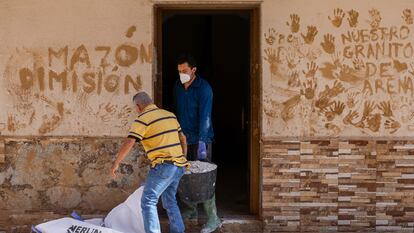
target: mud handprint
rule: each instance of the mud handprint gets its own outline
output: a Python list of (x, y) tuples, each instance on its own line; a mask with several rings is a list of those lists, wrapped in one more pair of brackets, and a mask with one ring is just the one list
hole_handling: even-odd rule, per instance
[(328, 16), (328, 18), (335, 27), (340, 27), (342, 23), (343, 19), (345, 16), (345, 14), (343, 10), (339, 8), (336, 8), (334, 11), (334, 15), (331, 19), (331, 16)]
[(348, 108), (354, 108), (356, 106), (357, 102), (358, 102), (356, 97), (361, 93), (359, 92), (351, 92), (347, 94), (347, 100), (346, 105), (347, 103)]
[(308, 68), (307, 72), (303, 71), (303, 75), (304, 73), (306, 78), (311, 78), (315, 77), (315, 74), (319, 67), (317, 66), (315, 62), (312, 61), (311, 63), (307, 63), (307, 70)]
[(128, 118), (129, 116), (132, 112), (132, 108), (127, 105), (126, 105), (121, 108), (119, 113), (118, 114), (118, 118)]
[(350, 110), (346, 116), (344, 117), (343, 122), (346, 125), (354, 125), (353, 120), (354, 120), (359, 117), (359, 114), (355, 111)]
[(296, 87), (300, 86), (300, 84), (299, 73), (297, 71), (293, 71), (295, 72), (292, 72), (290, 76), (288, 81), (288, 85), (291, 87)]
[(392, 134), (396, 132), (401, 126), (401, 124), (393, 119), (389, 119), (385, 121), (384, 126), (385, 124), (385, 129), (391, 130), (390, 131), (391, 135)]
[(278, 67), (279, 61), (278, 57), (277, 57), (275, 49), (274, 49), (269, 48), (265, 49), (265, 55), (264, 60), (265, 60), (269, 63), (270, 67), (270, 71), (272, 75), (277, 75), (278, 71)]
[(326, 108), (330, 106), (332, 104), (331, 99), (331, 98), (335, 97), (341, 93), (345, 90), (341, 82), (337, 81), (335, 81), (333, 87), (331, 88), (327, 85), (325, 86), (325, 90), (320, 93), (319, 95), (319, 99), (315, 102), (315, 106), (321, 110), (321, 112), (326, 112)]
[(391, 102), (389, 101), (384, 101), (380, 103), (378, 107), (382, 112), (383, 110), (383, 116), (387, 117), (391, 117), (393, 116), (393, 112), (391, 106)]
[(359, 13), (357, 12), (358, 11), (352, 10), (348, 12), (348, 18), (349, 26), (352, 27), (356, 27), (358, 25), (358, 21)]
[(340, 53), (339, 51), (331, 55), (331, 58), (334, 65), (339, 67), (342, 66), (343, 62), (344, 62), (344, 58), (341, 53), (341, 51)]
[(112, 113), (116, 110), (117, 106), (110, 103), (108, 103), (105, 105), (105, 109), (107, 113)]
[(334, 120), (336, 114), (332, 111), (328, 110), (330, 111), (326, 111), (325, 114), (325, 116), (328, 121), (330, 121)]
[(302, 84), (304, 89), (301, 90), (301, 94), (305, 96), (306, 99), (313, 99), (315, 95), (315, 92), (317, 85), (313, 80), (307, 80), (306, 82)]
[(271, 48), (267, 48), (266, 50), (265, 48), (265, 55), (266, 55), (264, 59), (270, 63), (275, 63), (275, 62), (277, 63), (279, 59), (278, 58), (276, 54), (276, 50)]
[(274, 28), (269, 28), (268, 33), (266, 33), (264, 34), (266, 43), (270, 45), (273, 45), (274, 41), (275, 43), (276, 37), (276, 32)]
[(122, 107), (117, 115), (120, 120), (121, 118), (121, 124), (124, 126), (128, 124), (128, 120), (129, 116), (132, 112), (132, 108), (131, 108), (127, 105), (126, 105)]
[(290, 26), (291, 32), (294, 33), (298, 32), (300, 27), (300, 17), (296, 14), (291, 14), (290, 16), (291, 22), (286, 22), (287, 25)]
[(281, 116), (284, 122), (287, 122), (294, 117), (293, 111), (294, 107), (298, 105), (300, 101), (300, 95), (297, 95), (289, 99), (283, 103), (283, 108), (281, 112)]
[(289, 69), (291, 70), (295, 69), (297, 65), (300, 61), (296, 56), (294, 52), (290, 52), (292, 53), (289, 53), (286, 57), (287, 64)]
[(340, 94), (345, 90), (341, 82), (340, 82), (336, 80), (334, 83), (333, 87), (330, 90), (329, 96), (334, 97)]
[(345, 107), (345, 104), (339, 101), (335, 101), (330, 107), (328, 112), (327, 110), (325, 113), (325, 115), (328, 121), (332, 121), (335, 117), (337, 114), (338, 116), (342, 114)]
[(411, 9), (406, 9), (403, 11), (403, 15), (402, 17), (406, 23), (406, 24), (410, 25), (413, 24), (413, 18)]
[(326, 53), (330, 54), (334, 54), (335, 50), (335, 46), (334, 41), (335, 43), (335, 37), (330, 34), (325, 34), (324, 36), (324, 40), (321, 44), (322, 47)]
[(325, 86), (325, 90), (320, 93), (320, 96), (325, 96), (329, 98), (332, 98), (340, 94), (345, 90), (342, 84), (342, 83), (337, 80), (336, 80), (331, 88), (327, 85)]
[(362, 120), (366, 119), (370, 114), (371, 116), (371, 114), (375, 108), (375, 103), (371, 101), (366, 101), (365, 100), (363, 113)]
[(326, 97), (326, 96), (322, 97), (321, 97), (315, 101), (315, 107), (320, 109), (320, 112), (326, 112), (328, 107), (332, 104), (331, 99)]
[(354, 69), (360, 71), (364, 69), (365, 69), (365, 62), (359, 58), (355, 58), (354, 60), (353, 58), (353, 63)]
[(317, 35), (318, 31), (316, 27), (314, 26), (307, 26), (307, 32), (305, 36), (303, 33), (301, 35), (305, 42), (305, 43), (310, 44), (312, 44), (316, 35)]
[(106, 105), (103, 103), (98, 106), (98, 110), (95, 114), (95, 116), (99, 118), (101, 121), (105, 122), (109, 122), (111, 119), (112, 114), (116, 107), (115, 106), (108, 103)]
[(378, 132), (380, 128), (381, 122), (381, 115), (377, 113), (377, 114), (370, 115), (367, 119), (367, 120), (368, 127), (367, 128), (374, 132)]
[(330, 109), (330, 110), (336, 114), (336, 115), (340, 115), (342, 114), (344, 109), (345, 109), (345, 104), (339, 101), (335, 101), (332, 108), (332, 105)]
[(376, 9), (371, 9), (369, 12), (371, 19), (370, 23), (369, 21), (370, 26), (374, 29), (377, 29), (379, 26), (382, 19), (382, 18), (379, 11)]

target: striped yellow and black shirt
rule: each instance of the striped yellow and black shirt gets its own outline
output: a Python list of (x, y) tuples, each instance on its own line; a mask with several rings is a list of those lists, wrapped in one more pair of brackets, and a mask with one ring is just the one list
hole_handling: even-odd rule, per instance
[(153, 104), (146, 107), (133, 123), (129, 132), (128, 137), (133, 138), (141, 142), (147, 154), (148, 159), (151, 161), (151, 166), (154, 167), (166, 160), (174, 162), (175, 165), (188, 167), (189, 165), (184, 155), (179, 138), (179, 132), (181, 132), (181, 128), (174, 114), (165, 110), (159, 108)]

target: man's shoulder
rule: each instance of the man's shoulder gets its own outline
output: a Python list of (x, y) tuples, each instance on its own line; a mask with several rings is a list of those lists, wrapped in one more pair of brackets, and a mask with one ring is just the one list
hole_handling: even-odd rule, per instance
[(198, 85), (199, 87), (211, 89), (211, 86), (209, 82), (204, 78), (200, 76), (198, 76)]
[(146, 113), (148, 114), (139, 115), (135, 118), (135, 122), (138, 122), (147, 125), (151, 123), (153, 121), (162, 118), (176, 118), (175, 114), (171, 112), (164, 109), (159, 108), (155, 111), (153, 111)]
[(140, 115), (137, 115), (134, 120), (134, 122), (140, 123), (144, 125), (147, 125), (148, 124), (148, 120), (144, 117)]
[(160, 114), (161, 114), (165, 117), (176, 117), (174, 113), (164, 109), (158, 109), (160, 110)]
[(199, 86), (201, 93), (205, 93), (206, 94), (211, 93), (212, 95), (212, 88), (208, 81), (206, 79), (200, 78), (200, 82)]

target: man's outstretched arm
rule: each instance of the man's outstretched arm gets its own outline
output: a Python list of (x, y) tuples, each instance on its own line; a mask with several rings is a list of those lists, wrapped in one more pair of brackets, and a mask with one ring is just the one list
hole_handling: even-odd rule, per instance
[(116, 172), (119, 166), (119, 165), (122, 161), (128, 154), (133, 147), (136, 141), (136, 139), (134, 138), (129, 138), (129, 137), (125, 139), (119, 151), (116, 159), (111, 169), (111, 174), (114, 179), (116, 176)]

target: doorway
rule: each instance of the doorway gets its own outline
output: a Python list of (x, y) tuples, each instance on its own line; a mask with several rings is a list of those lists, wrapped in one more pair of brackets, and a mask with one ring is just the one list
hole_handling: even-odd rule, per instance
[(156, 102), (164, 108), (173, 112), (173, 85), (178, 79), (177, 66), (176, 61), (181, 53), (191, 53), (197, 61), (197, 73), (203, 78), (208, 81), (213, 90), (213, 108), (212, 115), (214, 132), (213, 155), (213, 162), (218, 164), (216, 188), (216, 200), (219, 217), (225, 217), (257, 214), (259, 185), (258, 178), (254, 176), (258, 169), (258, 159), (251, 159), (255, 156), (259, 156), (259, 152), (253, 156), (252, 122), (257, 121), (254, 114), (252, 93), (256, 85), (252, 85), (252, 65), (254, 58), (252, 54), (252, 11), (241, 9), (236, 10), (174, 9), (162, 9), (158, 11), (156, 23), (157, 31), (156, 37), (157, 57), (158, 63), (155, 90)]

